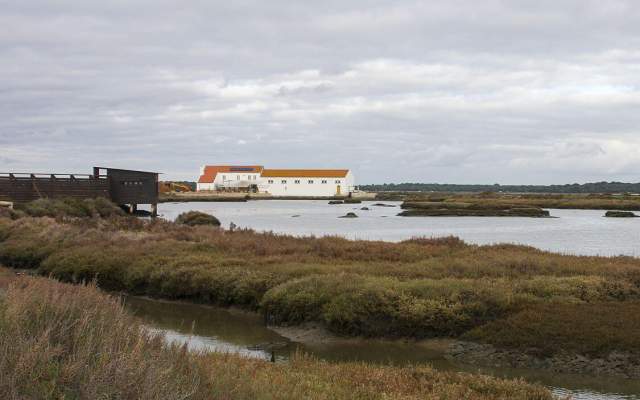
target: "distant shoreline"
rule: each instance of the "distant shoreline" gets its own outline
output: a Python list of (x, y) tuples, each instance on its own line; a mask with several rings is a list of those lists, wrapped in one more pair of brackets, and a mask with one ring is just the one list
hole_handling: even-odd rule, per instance
[[(343, 200), (347, 198), (346, 196), (273, 196), (261, 194), (233, 193), (216, 194), (212, 193), (208, 193), (204, 194), (195, 192), (184, 193), (160, 194), (159, 199), (159, 203), (174, 202), (242, 202), (258, 200), (324, 200), (328, 201), (335, 200)], [(360, 200), (376, 200), (375, 194), (368, 194), (367, 196), (355, 197)]]

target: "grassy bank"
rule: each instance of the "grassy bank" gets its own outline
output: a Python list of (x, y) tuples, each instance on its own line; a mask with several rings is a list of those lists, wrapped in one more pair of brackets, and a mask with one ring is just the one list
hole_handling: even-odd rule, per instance
[[(0, 217), (0, 262), (8, 266), (35, 269), (40, 273), (73, 282), (96, 280), (101, 287), (135, 294), (223, 305), (235, 305), (262, 312), (270, 323), (294, 325), (308, 321), (318, 321), (337, 334), (376, 337), (409, 337), (413, 338), (473, 336), (478, 340), (525, 349), (536, 348), (547, 351), (550, 334), (557, 340), (551, 352), (565, 348), (585, 354), (619, 350), (640, 354), (640, 342), (612, 340), (610, 347), (602, 347), (600, 340), (584, 331), (575, 329), (586, 316), (608, 307), (601, 323), (604, 330), (615, 330), (640, 338), (640, 326), (627, 316), (640, 299), (640, 259), (625, 257), (610, 258), (565, 256), (516, 245), (473, 246), (454, 238), (416, 239), (397, 243), (353, 241), (333, 237), (319, 238), (301, 238), (241, 231), (230, 232), (210, 227), (191, 227), (160, 221), (147, 222), (125, 217), (60, 220), (27, 217), (14, 220)], [(492, 324), (510, 324), (515, 321), (524, 329), (533, 321), (542, 328), (529, 332), (527, 341), (509, 341), (510, 329), (495, 329), (491, 335), (477, 331)], [(557, 311), (565, 323), (553, 324), (552, 314)]]
[(481, 209), (516, 208), (528, 208), (535, 207), (549, 209), (589, 209), (612, 210), (640, 210), (640, 196), (620, 195), (593, 195), (571, 194), (512, 194), (490, 193), (468, 194), (442, 193), (382, 193), (377, 196), (382, 200), (403, 200), (409, 203), (420, 203), (427, 202), (449, 204), (469, 204)]
[(300, 355), (287, 364), (273, 364), (232, 355), (191, 353), (182, 347), (167, 345), (162, 338), (143, 329), (136, 320), (126, 313), (120, 302), (90, 286), (71, 286), (43, 278), (20, 277), (13, 280), (0, 297), (0, 376), (0, 397), (7, 400), (31, 398), (44, 399), (76, 398), (81, 399), (115, 398), (130, 399), (411, 399), (535, 399), (544, 400), (553, 398), (546, 389), (516, 381), (510, 381), (469, 374), (438, 372), (428, 367), (382, 367), (351, 363), (337, 365), (316, 361)]

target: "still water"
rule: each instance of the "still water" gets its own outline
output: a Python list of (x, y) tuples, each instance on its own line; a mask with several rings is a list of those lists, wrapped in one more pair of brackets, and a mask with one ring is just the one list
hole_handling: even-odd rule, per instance
[(595, 400), (640, 399), (640, 383), (632, 380), (597, 378), (520, 369), (484, 368), (450, 362), (443, 357), (442, 346), (434, 346), (424, 343), (376, 340), (336, 340), (315, 344), (293, 342), (265, 326), (259, 315), (209, 306), (127, 297), (125, 301), (128, 307), (152, 329), (164, 333), (169, 341), (187, 344), (189, 348), (196, 350), (208, 350), (237, 353), (251, 357), (270, 359), (273, 353), (277, 361), (285, 361), (296, 351), (302, 351), (322, 359), (336, 362), (347, 361), (363, 361), (377, 363), (401, 365), (427, 363), (440, 370), (479, 372), (496, 376), (513, 378), (518, 377), (547, 386), (556, 394), (579, 400)]
[[(468, 242), (477, 244), (510, 243), (524, 244), (551, 251), (570, 254), (613, 256), (617, 255), (640, 256), (640, 218), (603, 218), (605, 210), (550, 210), (551, 215), (557, 218), (484, 217), (398, 217), (400, 202), (382, 202), (396, 207), (374, 207), (375, 202), (364, 202), (360, 204), (330, 205), (324, 201), (262, 200), (258, 201), (225, 203), (215, 202), (164, 203), (159, 205), (159, 213), (165, 218), (172, 220), (184, 211), (197, 210), (215, 215), (226, 227), (232, 222), (238, 226), (257, 230), (298, 235), (337, 235), (353, 239), (397, 241), (419, 236), (433, 237), (455, 235)], [(357, 212), (358, 219), (345, 219), (337, 218), (348, 212)], [(368, 206), (368, 211), (360, 209)]]

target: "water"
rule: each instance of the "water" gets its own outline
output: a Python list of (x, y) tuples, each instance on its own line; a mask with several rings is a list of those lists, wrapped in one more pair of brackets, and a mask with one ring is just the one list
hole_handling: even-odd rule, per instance
[[(217, 216), (225, 227), (232, 222), (239, 226), (257, 230), (298, 235), (337, 235), (353, 239), (399, 241), (418, 236), (434, 237), (454, 235), (470, 243), (481, 244), (506, 243), (524, 244), (551, 251), (569, 254), (615, 256), (619, 255), (640, 256), (640, 218), (603, 218), (605, 210), (550, 210), (552, 216), (556, 218), (484, 217), (398, 217), (400, 202), (383, 202), (397, 207), (376, 207), (372, 201), (359, 204), (329, 205), (324, 201), (263, 200), (257, 201), (227, 203), (221, 202), (164, 203), (159, 205), (159, 212), (165, 218), (173, 220), (182, 212), (193, 210), (203, 211)], [(337, 218), (351, 211), (356, 212), (360, 218), (354, 219)], [(367, 206), (371, 211), (363, 211), (359, 208)]]
[(377, 363), (401, 365), (427, 363), (440, 370), (476, 372), (511, 378), (522, 377), (528, 381), (543, 384), (557, 394), (579, 400), (640, 400), (640, 383), (632, 380), (587, 377), (583, 376), (522, 369), (484, 368), (450, 362), (443, 357), (443, 345), (438, 342), (412, 342), (344, 339), (315, 344), (306, 344), (293, 342), (264, 326), (262, 319), (256, 314), (201, 305), (128, 297), (126, 301), (127, 306), (153, 329), (166, 334), (167, 340), (187, 344), (189, 348), (196, 350), (206, 349), (216, 351), (237, 353), (251, 357), (270, 359), (273, 353), (277, 361), (285, 361), (296, 351), (303, 351), (322, 359), (336, 362), (347, 361), (363, 361)]

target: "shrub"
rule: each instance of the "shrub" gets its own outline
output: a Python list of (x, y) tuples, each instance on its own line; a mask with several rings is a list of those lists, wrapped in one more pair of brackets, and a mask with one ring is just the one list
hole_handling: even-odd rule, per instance
[(205, 225), (214, 226), (220, 226), (221, 224), (217, 218), (212, 215), (197, 211), (189, 211), (179, 215), (175, 221), (176, 223), (191, 226)]

